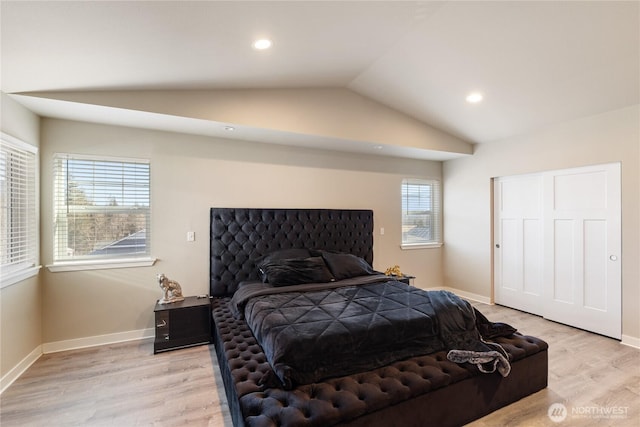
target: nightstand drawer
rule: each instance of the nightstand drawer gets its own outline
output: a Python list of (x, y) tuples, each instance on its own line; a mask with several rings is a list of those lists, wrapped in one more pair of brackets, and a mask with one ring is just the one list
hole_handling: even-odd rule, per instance
[(167, 311), (155, 312), (155, 333), (156, 341), (168, 341), (170, 336), (169, 319), (169, 312)]
[(155, 313), (156, 331), (164, 330), (169, 328), (169, 312), (165, 310), (166, 311), (157, 312)]

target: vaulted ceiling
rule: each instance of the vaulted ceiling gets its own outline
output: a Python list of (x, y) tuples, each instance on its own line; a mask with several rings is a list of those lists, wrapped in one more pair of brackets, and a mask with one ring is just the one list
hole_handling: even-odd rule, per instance
[[(307, 1), (278, 2), (212, 1), (113, 2), (109, 1), (41, 2), (1, 1), (1, 89), (41, 115), (99, 121), (115, 111), (167, 115), (166, 111), (153, 111), (143, 97), (147, 92), (208, 90), (213, 98), (219, 91), (300, 89), (308, 97), (310, 87), (352, 93), (354, 105), (360, 96), (461, 141), (472, 144), (498, 140), (560, 122), (640, 103), (640, 2), (523, 2)], [(99, 93), (104, 91), (135, 94), (139, 104), (117, 102), (106, 105)], [(279, 136), (260, 135), (260, 129), (269, 132), (268, 126), (244, 123), (252, 139), (277, 140)], [(255, 51), (252, 41), (265, 37), (274, 42), (268, 51)], [(483, 102), (471, 105), (464, 98), (473, 90), (484, 94)], [(205, 120), (227, 124), (228, 120), (206, 116)], [(122, 123), (135, 126), (137, 119), (132, 115)], [(96, 94), (77, 99), (78, 91)], [(304, 129), (292, 132), (304, 139)], [(203, 120), (176, 113), (175, 117)], [(408, 152), (400, 155), (430, 158)], [(326, 135), (342, 141), (344, 135)], [(454, 156), (466, 151), (450, 150)]]

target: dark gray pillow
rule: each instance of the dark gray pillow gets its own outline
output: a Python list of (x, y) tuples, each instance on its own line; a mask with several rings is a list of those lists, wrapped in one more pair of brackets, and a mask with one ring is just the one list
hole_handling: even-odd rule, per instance
[(340, 280), (360, 276), (374, 274), (376, 273), (370, 265), (363, 259), (351, 254), (320, 251), (321, 255), (332, 274), (336, 280)]
[(291, 248), (289, 249), (283, 249), (275, 251), (260, 257), (256, 259), (255, 264), (258, 270), (259, 277), (260, 277), (263, 283), (267, 283), (267, 279), (265, 275), (263, 265), (279, 260), (288, 259), (304, 259), (310, 257), (311, 255), (309, 250), (304, 248)]
[(320, 283), (329, 282), (334, 280), (322, 257), (310, 257), (302, 259), (281, 259), (268, 262), (262, 264), (261, 269), (263, 276), (263, 282), (268, 283), (274, 286), (284, 286), (311, 283)]

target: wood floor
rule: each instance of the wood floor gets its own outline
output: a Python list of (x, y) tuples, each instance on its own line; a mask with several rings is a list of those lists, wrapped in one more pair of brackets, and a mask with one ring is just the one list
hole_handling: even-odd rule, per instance
[[(154, 355), (151, 339), (44, 355), (0, 396), (0, 423), (2, 427), (23, 426), (232, 426), (230, 415), (213, 347), (202, 346)], [(502, 307), (475, 304), (490, 320), (510, 323), (526, 334), (537, 336), (550, 343), (549, 384), (548, 388), (470, 424), (475, 427), (514, 426), (640, 426), (640, 350), (624, 346), (617, 341), (548, 321), (535, 316)], [(549, 405), (561, 402), (567, 409), (567, 417), (563, 422), (555, 423), (547, 416)], [(615, 418), (604, 418), (612, 411), (618, 412)]]

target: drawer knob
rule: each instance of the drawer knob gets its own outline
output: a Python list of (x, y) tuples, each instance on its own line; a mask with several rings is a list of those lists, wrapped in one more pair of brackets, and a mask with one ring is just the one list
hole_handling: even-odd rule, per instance
[(163, 327), (167, 325), (167, 323), (165, 319), (162, 319), (161, 323), (156, 325), (156, 327), (161, 328), (159, 327)]

